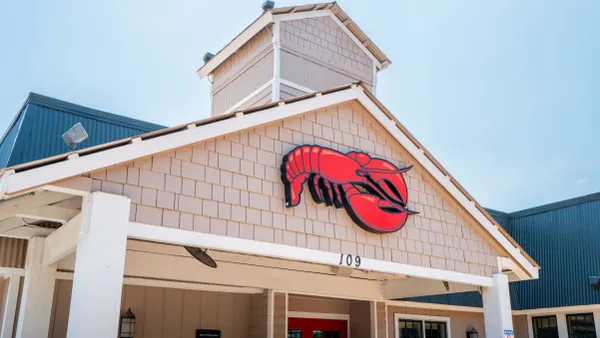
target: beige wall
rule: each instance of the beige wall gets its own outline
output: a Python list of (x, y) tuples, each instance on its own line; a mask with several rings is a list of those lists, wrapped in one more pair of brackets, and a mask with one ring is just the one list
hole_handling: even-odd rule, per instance
[(386, 303), (384, 302), (376, 302), (377, 324), (377, 331), (378, 337), (386, 337), (386, 327), (388, 320), (386, 317)]
[[(124, 313), (128, 308), (132, 309), (136, 317), (136, 338), (146, 338), (155, 337), (168, 338), (184, 337), (194, 338), (196, 328), (215, 329), (221, 329), (223, 338), (253, 337), (248, 334), (250, 325), (251, 295), (200, 291), (124, 285), (121, 308)], [(61, 280), (56, 283), (54, 300), (49, 337), (66, 337), (72, 281)]]
[[(282, 78), (292, 81), (295, 80), (284, 76), (284, 72), (289, 76), (288, 71), (293, 71), (294, 66), (300, 72), (305, 72), (311, 75), (303, 79), (297, 78), (297, 83), (315, 90), (321, 90), (329, 87), (319, 87), (318, 82), (304, 82), (311, 81), (311, 77), (316, 77), (323, 75), (321, 81), (342, 76), (351, 80), (336, 84), (339, 85), (359, 81), (366, 82), (369, 87), (373, 85), (373, 62), (331, 17), (322, 17), (285, 21), (281, 23), (281, 48), (288, 55), (295, 55), (300, 59), (309, 60), (321, 68), (318, 72), (309, 71), (308, 64), (299, 64), (300, 60), (287, 59), (282, 56)], [(325, 85), (325, 81), (320, 84)]]
[(350, 301), (348, 300), (328, 298), (322, 298), (293, 295), (289, 295), (289, 311), (298, 312), (328, 313), (333, 314), (350, 314)]
[[(499, 253), (483, 235), (483, 231), (429, 175), (357, 104), (347, 103), (254, 129), (235, 133), (222, 137), (91, 174), (92, 189), (129, 196), (132, 202), (131, 220), (143, 223), (308, 248), (338, 253), (343, 252), (371, 258), (482, 275), (491, 276)], [(346, 152), (355, 149), (388, 160), (400, 167), (415, 165), (405, 176), (409, 194), (408, 207), (420, 214), (411, 216), (401, 230), (390, 234), (371, 234), (355, 225), (344, 210), (315, 204), (306, 191), (299, 206), (290, 209), (284, 207), (284, 187), (280, 180), (280, 166), (283, 156), (295, 147), (304, 144), (316, 144)]]
[(371, 333), (371, 324), (370, 305), (370, 301), (362, 301), (354, 300), (350, 302), (350, 337), (370, 337)]
[(272, 51), (270, 27), (264, 29), (250, 40), (237, 52), (232, 55), (211, 73), (213, 81), (212, 90), (212, 106), (211, 110), (213, 115), (220, 114), (224, 112), (232, 106), (253, 92), (268, 81), (273, 77), (273, 55)]
[[(466, 331), (472, 327), (475, 327), (479, 334), (479, 338), (485, 338), (485, 330), (483, 313), (448, 311), (424, 309), (393, 306), (388, 306), (388, 329), (389, 337), (394, 337), (394, 329), (395, 323), (393, 314), (398, 313), (418, 315), (424, 315), (446, 317), (450, 317), (450, 329), (452, 338), (466, 338)], [(525, 336), (514, 336), (520, 338)]]
[(267, 332), (268, 302), (268, 295), (266, 292), (262, 294), (255, 294), (250, 296), (250, 316), (248, 332), (248, 338), (262, 338), (267, 336)]
[(236, 104), (255, 91), (267, 82), (273, 77), (273, 53), (269, 52), (254, 63), (249, 68), (245, 69), (232, 80), (219, 89), (213, 89), (212, 108), (212, 114), (217, 115), (223, 113), (228, 109)]
[(527, 315), (516, 315), (518, 316), (513, 316), (514, 337), (519, 338), (525, 338), (529, 336), (528, 323)]
[(25, 263), (27, 248), (27, 240), (23, 239), (4, 237), (0, 237), (0, 266), (3, 267), (19, 268), (23, 268)]

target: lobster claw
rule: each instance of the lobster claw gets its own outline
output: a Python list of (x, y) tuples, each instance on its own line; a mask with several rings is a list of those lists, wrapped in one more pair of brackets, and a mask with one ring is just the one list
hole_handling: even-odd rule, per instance
[(402, 228), (406, 221), (408, 216), (413, 213), (402, 206), (390, 202), (375, 195), (361, 192), (355, 187), (349, 184), (346, 184), (340, 188), (343, 193), (344, 208), (353, 221), (362, 228), (371, 232), (384, 233), (394, 232)]
[(380, 194), (390, 201), (399, 205), (406, 206), (408, 195), (405, 181), (402, 174), (410, 170), (412, 166), (399, 169), (389, 162), (381, 159), (372, 159), (365, 167), (365, 168), (369, 175), (369, 181)]

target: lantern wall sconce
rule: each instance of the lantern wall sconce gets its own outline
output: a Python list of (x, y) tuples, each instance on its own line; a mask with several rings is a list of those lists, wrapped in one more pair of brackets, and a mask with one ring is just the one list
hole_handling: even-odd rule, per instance
[(122, 338), (134, 338), (136, 318), (134, 314), (131, 310), (130, 307), (121, 317), (120, 328), (120, 332), (119, 337)]
[(473, 326), (472, 328), (466, 331), (466, 338), (478, 338), (478, 332)]

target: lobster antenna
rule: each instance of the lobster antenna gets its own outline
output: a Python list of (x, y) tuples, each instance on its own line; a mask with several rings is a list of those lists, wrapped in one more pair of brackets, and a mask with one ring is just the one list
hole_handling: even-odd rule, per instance
[(357, 175), (364, 177), (370, 176), (369, 173), (376, 173), (393, 174), (395, 173), (400, 174), (404, 173), (410, 170), (413, 166), (411, 164), (411, 166), (396, 170), (386, 169), (369, 168), (368, 170), (360, 170), (360, 169), (356, 171)]
[(368, 172), (373, 173), (388, 173), (390, 174), (397, 173), (399, 174), (404, 173), (410, 170), (413, 166), (411, 164), (411, 166), (403, 168), (396, 170), (386, 169), (382, 169), (370, 168), (369, 167)]

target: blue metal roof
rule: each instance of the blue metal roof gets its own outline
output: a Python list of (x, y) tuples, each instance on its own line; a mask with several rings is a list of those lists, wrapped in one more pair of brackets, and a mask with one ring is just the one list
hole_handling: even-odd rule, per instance
[[(600, 304), (600, 290), (594, 288), (589, 281), (589, 276), (600, 276), (600, 193), (597, 193), (511, 213), (504, 213), (489, 209), (491, 214), (541, 267), (539, 279), (534, 280), (510, 283), (512, 309), (517, 310), (596, 304)], [(443, 304), (482, 307), (481, 296), (476, 292), (411, 298), (410, 300)]]
[(75, 124), (80, 121), (90, 136), (77, 147), (80, 149), (85, 148), (132, 136), (165, 128), (164, 126), (88, 108), (37, 94), (32, 92), (0, 141), (0, 168), (8, 167), (72, 151), (61, 139), (62, 134)]

